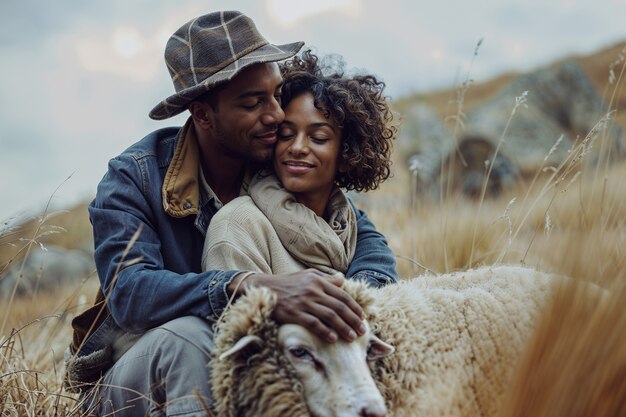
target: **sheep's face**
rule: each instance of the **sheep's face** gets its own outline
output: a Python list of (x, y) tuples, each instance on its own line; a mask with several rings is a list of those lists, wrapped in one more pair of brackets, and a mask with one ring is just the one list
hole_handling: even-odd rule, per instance
[[(286, 416), (303, 417), (312, 415), (316, 417), (381, 417), (387, 415), (384, 402), (370, 374), (367, 361), (382, 357), (392, 353), (394, 349), (374, 336), (368, 328), (367, 333), (351, 343), (340, 341), (334, 344), (329, 344), (317, 338), (301, 327), (290, 324), (278, 325), (270, 318), (276, 302), (276, 296), (265, 287), (253, 288), (233, 305), (221, 324), (215, 340), (216, 349), (212, 364), (213, 373), (212, 380), (217, 416)], [(371, 308), (373, 297), (364, 283), (346, 281), (345, 286), (353, 297), (368, 313), (372, 319), (376, 316)]]
[(304, 395), (311, 414), (316, 417), (382, 417), (386, 415), (386, 408), (382, 397), (375, 384), (369, 371), (368, 362), (385, 356), (392, 353), (394, 348), (379, 339), (368, 330), (365, 334), (353, 342), (340, 341), (330, 344), (320, 339), (301, 326), (293, 324), (285, 324), (280, 327), (278, 334), (278, 341), (283, 353), (293, 365), (304, 389)]

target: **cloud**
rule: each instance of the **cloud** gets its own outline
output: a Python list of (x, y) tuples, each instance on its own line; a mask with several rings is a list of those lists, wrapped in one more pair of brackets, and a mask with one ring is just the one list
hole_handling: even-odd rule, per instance
[(161, 69), (163, 49), (162, 34), (157, 32), (153, 33), (143, 33), (132, 27), (119, 26), (112, 29), (110, 33), (103, 33), (96, 36), (81, 38), (68, 37), (62, 41), (73, 50), (82, 68), (87, 71), (111, 73), (139, 82), (146, 83), (153, 82)]
[(267, 11), (272, 20), (284, 27), (296, 27), (300, 21), (306, 18), (318, 18), (318, 15), (326, 12), (339, 13), (345, 17), (353, 17), (360, 14), (362, 7), (362, 1), (358, 0), (320, 0), (304, 2), (295, 2), (291, 0), (266, 0)]

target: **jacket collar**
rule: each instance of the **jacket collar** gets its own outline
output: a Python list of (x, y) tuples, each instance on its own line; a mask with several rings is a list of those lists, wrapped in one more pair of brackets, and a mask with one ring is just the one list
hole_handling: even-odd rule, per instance
[[(162, 198), (164, 211), (172, 217), (181, 218), (190, 215), (198, 215), (200, 211), (200, 199), (202, 183), (199, 178), (201, 174), (199, 149), (198, 140), (193, 127), (193, 121), (191, 116), (179, 132), (176, 147), (165, 176), (162, 188)], [(248, 166), (244, 172), (243, 180), (241, 186), (240, 195), (246, 195), (248, 191), (248, 186), (253, 175), (259, 167)], [(207, 192), (209, 200), (213, 197), (219, 200), (207, 184)]]
[(199, 170), (199, 150), (197, 138), (193, 126), (192, 118), (190, 117), (182, 128), (179, 133), (176, 147), (171, 161), (165, 176), (162, 188), (162, 198), (164, 211), (171, 216), (179, 218), (185, 217), (192, 214), (197, 215), (199, 212), (200, 190), (200, 185), (198, 180)]

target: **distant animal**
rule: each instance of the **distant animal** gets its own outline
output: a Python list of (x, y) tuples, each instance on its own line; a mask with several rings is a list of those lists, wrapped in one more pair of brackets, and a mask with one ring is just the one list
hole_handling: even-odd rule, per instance
[(433, 415), (440, 416), (495, 416), (524, 346), (531, 334), (540, 311), (550, 296), (554, 276), (527, 268), (507, 266), (495, 266), (438, 276), (422, 276), (378, 289), (369, 288), (363, 283), (347, 282), (345, 288), (366, 311), (370, 331), (353, 343), (339, 342), (333, 345), (326, 344), (301, 327), (293, 325), (278, 326), (271, 318), (276, 299), (269, 290), (261, 288), (252, 290), (233, 305), (218, 326), (215, 356), (212, 361), (215, 410), (218, 416), (263, 416), (368, 417)]

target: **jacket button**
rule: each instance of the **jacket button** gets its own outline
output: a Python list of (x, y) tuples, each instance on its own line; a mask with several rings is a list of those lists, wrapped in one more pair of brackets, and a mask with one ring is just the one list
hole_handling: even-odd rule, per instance
[(184, 209), (189, 209), (193, 206), (192, 205), (191, 203), (187, 201), (187, 202), (184, 203), (183, 206)]
[(213, 286), (217, 285), (218, 281), (217, 279), (213, 279), (210, 283), (211, 286)]

